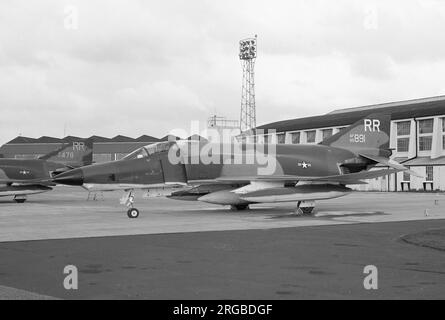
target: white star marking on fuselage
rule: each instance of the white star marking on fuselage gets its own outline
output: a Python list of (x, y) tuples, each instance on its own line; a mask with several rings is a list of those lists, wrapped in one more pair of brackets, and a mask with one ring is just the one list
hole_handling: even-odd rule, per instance
[(313, 166), (309, 163), (306, 163), (304, 160), (303, 162), (299, 162), (298, 165), (299, 166), (303, 168), (304, 169), (308, 169), (306, 168)]

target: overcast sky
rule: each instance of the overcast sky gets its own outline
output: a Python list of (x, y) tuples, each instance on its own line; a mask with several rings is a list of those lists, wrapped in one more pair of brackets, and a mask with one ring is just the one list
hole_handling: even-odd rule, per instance
[(45, 135), (60, 137), (64, 134), (80, 136), (100, 135), (110, 137), (120, 134), (135, 137), (145, 134), (161, 137), (174, 128), (189, 130), (191, 120), (205, 121), (213, 113), (233, 119), (239, 119), (241, 85), (241, 68), (238, 56), (238, 40), (258, 34), (258, 57), (256, 65), (257, 123), (327, 113), (332, 109), (445, 94), (445, 1), (436, 0), (366, 1), (351, 0), (301, 1), (239, 1), (180, 0), (64, 1), (31, 1), (1, 0), (0, 8), (0, 144), (20, 135), (36, 138)]

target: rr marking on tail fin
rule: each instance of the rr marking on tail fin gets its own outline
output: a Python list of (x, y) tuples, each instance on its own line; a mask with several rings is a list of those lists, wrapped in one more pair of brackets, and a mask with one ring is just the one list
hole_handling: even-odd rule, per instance
[(390, 124), (390, 114), (380, 114), (376, 113), (367, 116), (354, 123), (354, 124), (342, 130), (338, 133), (321, 142), (321, 144), (355, 151), (360, 151), (377, 155), (389, 156)]
[(86, 140), (73, 141), (71, 142), (62, 144), (59, 148), (39, 158), (40, 159), (59, 163), (64, 164), (68, 166), (75, 167), (87, 165), (91, 164), (93, 159), (93, 142), (90, 138)]
[(73, 151), (79, 151), (83, 152), (87, 150), (86, 149), (85, 142), (73, 142)]
[(376, 131), (380, 132), (380, 120), (378, 119), (364, 119), (364, 124), (365, 132), (370, 131), (370, 132), (374, 132)]

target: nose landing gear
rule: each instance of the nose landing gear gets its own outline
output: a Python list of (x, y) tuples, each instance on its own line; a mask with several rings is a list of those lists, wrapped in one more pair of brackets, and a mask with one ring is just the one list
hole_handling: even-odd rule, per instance
[(131, 190), (127, 192), (121, 200), (120, 202), (128, 207), (127, 214), (128, 218), (133, 219), (138, 218), (140, 213), (139, 210), (133, 207), (135, 195), (134, 197), (134, 192), (135, 191)]

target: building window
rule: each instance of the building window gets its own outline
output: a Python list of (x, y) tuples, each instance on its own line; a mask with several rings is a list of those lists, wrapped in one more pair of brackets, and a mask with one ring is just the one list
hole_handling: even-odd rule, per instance
[(434, 176), (433, 175), (433, 166), (426, 166), (426, 181), (433, 181)]
[(402, 122), (398, 122), (397, 125), (397, 136), (403, 136), (410, 135), (411, 122), (409, 121), (404, 121)]
[(277, 143), (280, 144), (284, 144), (285, 142), (285, 134), (283, 133), (279, 133), (281, 134), (277, 134)]
[(291, 140), (292, 144), (300, 144), (300, 132), (293, 132), (295, 133), (291, 133)]
[(40, 158), (44, 154), (17, 154), (13, 157), (16, 159), (28, 160), (32, 160)]
[(443, 135), (442, 138), (443, 150), (445, 150), (445, 118), (442, 118), (442, 131)]
[(433, 133), (433, 129), (434, 119), (427, 119), (425, 120), (420, 120), (419, 123), (419, 133), (422, 134), (431, 134)]
[(322, 139), (324, 140), (332, 136), (333, 132), (333, 130), (331, 129), (323, 129), (322, 132)]
[(418, 124), (419, 126), (419, 151), (431, 151), (432, 147), (432, 138), (434, 119), (427, 119), (425, 120), (420, 120)]
[(95, 163), (108, 162), (112, 161), (112, 155), (110, 154), (94, 154), (93, 152), (93, 162)]
[(127, 153), (116, 153), (115, 156), (115, 160), (120, 160), (127, 156), (129, 154)]
[(397, 152), (408, 152), (409, 150), (409, 138), (398, 138), (397, 141)]
[(403, 174), (403, 181), (406, 182), (410, 182), (411, 178), (411, 176), (408, 172), (404, 171)]
[(432, 147), (432, 136), (423, 136), (419, 137), (419, 151), (431, 151)]
[(395, 125), (397, 125), (397, 152), (409, 152), (410, 136), (411, 122), (409, 121), (402, 121), (404, 122), (399, 122)]
[(306, 142), (309, 143), (315, 143), (316, 141), (316, 131), (314, 130), (310, 130), (312, 131), (306, 131)]

